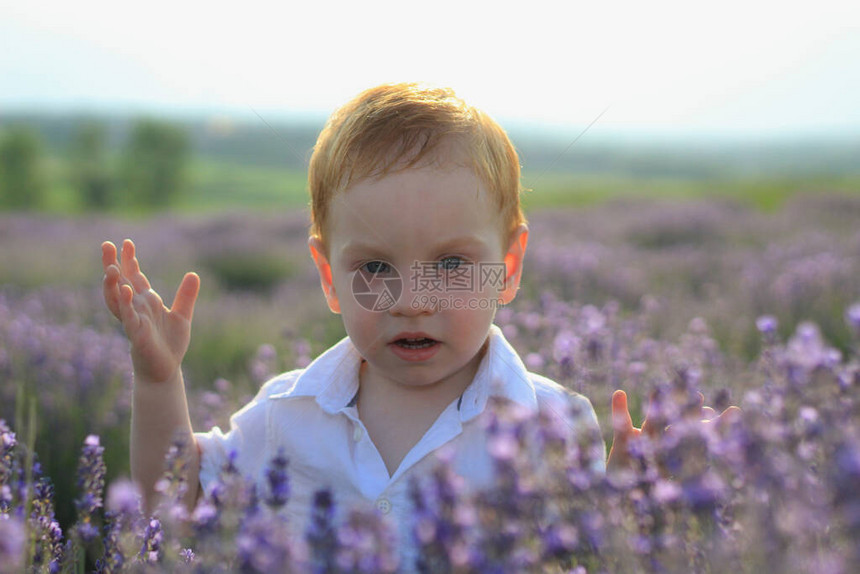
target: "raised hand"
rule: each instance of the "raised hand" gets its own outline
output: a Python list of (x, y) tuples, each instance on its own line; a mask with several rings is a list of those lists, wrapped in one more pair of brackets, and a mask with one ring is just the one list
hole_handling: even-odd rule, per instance
[[(613, 442), (607, 461), (607, 470), (621, 470), (629, 468), (631, 462), (629, 451), (630, 442), (638, 437), (643, 433), (652, 437), (658, 437), (671, 428), (665, 426), (665, 421), (659, 420), (659, 415), (655, 415), (653, 400), (649, 407), (641, 428), (634, 427), (629, 410), (626, 392), (617, 389), (612, 396), (611, 402), (613, 433)], [(705, 425), (716, 425), (718, 429), (728, 424), (741, 413), (737, 406), (730, 406), (718, 415), (715, 410), (710, 407), (704, 406), (704, 396), (700, 394), (698, 409), (698, 419)]]
[(131, 352), (136, 382), (158, 383), (172, 379), (178, 371), (190, 341), (191, 322), (201, 280), (195, 273), (187, 273), (179, 286), (171, 308), (166, 308), (160, 296), (152, 289), (148, 280), (141, 270), (135, 254), (135, 245), (129, 238), (123, 242), (121, 257), (118, 261), (116, 246), (110, 242), (102, 243), (102, 260), (105, 274), (103, 285), (105, 302), (110, 311), (120, 320), (131, 343)]

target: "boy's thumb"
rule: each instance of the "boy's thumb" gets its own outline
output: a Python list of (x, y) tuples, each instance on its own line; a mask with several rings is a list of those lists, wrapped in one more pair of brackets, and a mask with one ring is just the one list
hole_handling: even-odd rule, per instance
[(612, 421), (613, 429), (616, 435), (620, 433), (625, 436), (631, 431), (633, 424), (628, 408), (627, 397), (625, 392), (621, 390), (616, 390), (613, 394), (611, 399)]

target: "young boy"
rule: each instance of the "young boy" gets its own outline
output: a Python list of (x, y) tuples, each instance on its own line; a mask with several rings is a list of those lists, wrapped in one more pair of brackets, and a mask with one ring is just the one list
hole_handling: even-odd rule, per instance
[[(517, 153), (502, 128), (484, 113), (466, 104), (451, 91), (400, 83), (367, 90), (333, 114), (320, 135), (308, 168), (313, 213), (309, 245), (329, 308), (342, 316), (347, 336), (304, 369), (287, 372), (264, 385), (254, 400), (231, 418), (230, 432), (192, 433), (180, 365), (189, 342), (192, 316), (200, 282), (193, 272), (184, 276), (171, 309), (166, 308), (140, 269), (132, 241), (124, 241), (120, 262), (114, 245), (103, 244), (104, 290), (107, 306), (120, 319), (129, 338), (135, 374), (131, 443), (131, 470), (151, 508), (165, 453), (178, 427), (194, 444), (186, 503), (193, 507), (201, 488), (207, 490), (232, 451), (239, 471), (262, 484), (267, 463), (280, 451), (288, 457), (292, 497), (284, 510), (298, 533), (307, 525), (313, 492), (329, 485), (341, 510), (372, 503), (399, 526), (401, 536), (408, 536), (410, 523), (409, 478), (427, 471), (440, 448), (450, 451), (454, 468), (472, 488), (492, 481), (492, 466), (482, 421), (494, 397), (506, 399), (531, 412), (544, 411), (568, 426), (572, 436), (600, 435), (596, 416), (589, 400), (527, 370), (493, 321), (497, 306), (510, 303), (517, 295), (529, 231), (520, 207), (520, 168)], [(641, 431), (632, 426), (623, 392), (613, 395), (615, 441), (609, 462), (623, 463), (626, 442)]]

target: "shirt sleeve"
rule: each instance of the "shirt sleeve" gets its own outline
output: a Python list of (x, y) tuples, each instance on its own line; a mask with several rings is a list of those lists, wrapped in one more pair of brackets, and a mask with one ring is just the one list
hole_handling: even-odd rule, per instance
[(204, 493), (209, 495), (221, 472), (227, 463), (232, 453), (235, 457), (234, 463), (242, 475), (250, 478), (254, 476), (255, 461), (263, 450), (266, 440), (266, 421), (264, 404), (252, 402), (231, 417), (229, 430), (225, 433), (218, 426), (205, 433), (194, 433), (201, 454), (199, 480)]
[(208, 432), (194, 434), (200, 453), (200, 466), (199, 477), (200, 485), (206, 495), (210, 495), (212, 487), (220, 472), (226, 463), (228, 457), (227, 454), (231, 449), (235, 449), (235, 441), (231, 433), (224, 434), (219, 427), (215, 427)]
[(269, 398), (273, 393), (282, 392), (286, 383), (292, 382), (292, 372), (270, 381), (262, 387), (255, 398), (230, 418), (230, 429), (225, 433), (218, 426), (205, 433), (194, 433), (200, 452), (200, 465), (199, 480), (204, 493), (209, 496), (232, 452), (234, 456), (234, 464), (242, 475), (251, 480), (256, 480), (258, 474), (265, 468), (267, 448), (269, 444), (268, 427), (268, 414)]
[(535, 388), (540, 408), (549, 414), (559, 425), (563, 425), (567, 435), (578, 444), (580, 449), (588, 449), (584, 454), (588, 461), (592, 470), (599, 473), (605, 473), (606, 467), (606, 447), (593, 405), (587, 397), (566, 388), (545, 377), (530, 372)]
[(589, 456), (591, 460), (591, 469), (596, 472), (605, 473), (606, 469), (606, 447), (595, 411), (589, 399), (580, 394), (572, 392), (570, 396), (570, 410), (577, 438), (581, 446), (590, 449)]

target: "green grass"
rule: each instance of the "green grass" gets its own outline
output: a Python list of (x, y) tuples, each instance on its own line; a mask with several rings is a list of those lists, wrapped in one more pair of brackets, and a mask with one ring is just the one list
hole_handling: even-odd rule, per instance
[[(765, 211), (774, 211), (795, 194), (829, 193), (860, 194), (860, 176), (808, 175), (797, 177), (780, 176), (745, 178), (722, 177), (718, 178), (644, 177), (606, 174), (579, 174), (567, 172), (548, 172), (538, 173), (525, 171), (523, 175), (523, 186), (528, 190), (522, 199), (525, 211), (536, 209), (589, 206), (615, 199), (686, 200), (700, 198), (725, 198)], [(309, 202), (305, 171), (291, 168), (277, 168), (246, 165), (196, 157), (192, 162), (187, 173), (188, 186), (185, 193), (176, 199), (170, 210), (182, 213), (202, 213), (235, 210), (265, 211), (286, 209), (307, 208)], [(63, 159), (53, 156), (45, 160), (43, 175), (48, 187), (44, 210), (51, 213), (73, 214), (85, 211), (67, 177), (68, 169)], [(130, 208), (118, 207), (112, 211), (117, 215), (136, 215)]]
[(750, 178), (693, 179), (671, 178), (640, 178), (606, 175), (581, 175), (569, 173), (551, 173), (537, 174), (523, 173), (523, 185), (528, 189), (523, 198), (524, 210), (548, 208), (589, 206), (613, 199), (625, 198), (659, 200), (686, 200), (700, 198), (723, 198), (733, 200), (763, 211), (773, 211), (780, 207), (791, 197), (798, 194), (823, 193), (860, 193), (860, 176), (844, 177), (823, 176)]
[(306, 181), (306, 173), (286, 168), (282, 169), (231, 164), (207, 160), (196, 160), (191, 167), (189, 177), (190, 183), (189, 192), (178, 200), (176, 207), (182, 211), (215, 211), (238, 208), (263, 210), (306, 207), (309, 202)]
[[(307, 207), (309, 200), (306, 183), (306, 172), (287, 168), (272, 168), (228, 163), (205, 159), (195, 159), (190, 163), (186, 176), (187, 186), (185, 192), (175, 200), (170, 209), (182, 213), (214, 212), (239, 209), (264, 211), (275, 209), (291, 209)], [(67, 163), (60, 157), (52, 156), (45, 159), (42, 165), (42, 177), (47, 189), (42, 211), (57, 214), (80, 214), (86, 211), (70, 179)], [(110, 210), (115, 215), (138, 215), (136, 209), (120, 205)], [(114, 189), (118, 196), (122, 196), (122, 190)]]

